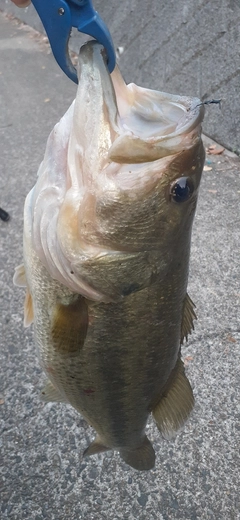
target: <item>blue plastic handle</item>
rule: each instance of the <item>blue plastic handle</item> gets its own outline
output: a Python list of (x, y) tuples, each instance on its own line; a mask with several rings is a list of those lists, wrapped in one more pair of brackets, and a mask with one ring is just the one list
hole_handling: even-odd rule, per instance
[(110, 74), (115, 67), (116, 59), (113, 42), (109, 30), (99, 15), (94, 9), (91, 0), (31, 0), (42, 22), (47, 34), (52, 50), (54, 57), (61, 68), (68, 77), (76, 83), (78, 83), (77, 73), (70, 58), (68, 48), (68, 43), (72, 27), (76, 28), (81, 32), (90, 35), (105, 47), (108, 59), (108, 67)]

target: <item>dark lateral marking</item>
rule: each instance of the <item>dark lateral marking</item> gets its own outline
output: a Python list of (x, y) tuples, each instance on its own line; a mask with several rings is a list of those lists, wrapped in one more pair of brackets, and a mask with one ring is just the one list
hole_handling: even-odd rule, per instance
[(137, 283), (131, 283), (133, 284), (126, 285), (122, 290), (122, 294), (123, 296), (127, 296), (139, 290), (140, 288), (139, 284)]
[(52, 340), (54, 349), (62, 354), (69, 354), (78, 352), (83, 346), (87, 334), (88, 324), (88, 307), (85, 298), (80, 295), (77, 300), (71, 304), (67, 305), (61, 304), (56, 305), (53, 313), (51, 333)]

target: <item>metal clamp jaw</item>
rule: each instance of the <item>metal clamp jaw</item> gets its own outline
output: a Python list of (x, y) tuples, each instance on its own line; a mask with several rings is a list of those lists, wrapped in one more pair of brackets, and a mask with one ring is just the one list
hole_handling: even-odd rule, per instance
[(99, 15), (94, 9), (91, 0), (31, 0), (42, 22), (45, 29), (55, 58), (60, 67), (69, 78), (76, 83), (78, 83), (77, 73), (69, 56), (68, 43), (72, 28), (75, 27), (81, 32), (91, 36), (104, 46), (107, 53), (108, 61), (108, 67), (110, 74), (113, 70), (116, 63), (116, 58), (112, 39), (109, 30)]

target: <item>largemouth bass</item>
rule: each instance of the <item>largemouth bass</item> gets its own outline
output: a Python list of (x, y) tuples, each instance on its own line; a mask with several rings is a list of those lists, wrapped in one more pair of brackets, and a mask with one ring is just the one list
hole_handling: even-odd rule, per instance
[(118, 68), (110, 75), (106, 66), (103, 48), (97, 42), (89, 42), (80, 49), (78, 68), (79, 82), (76, 99), (50, 135), (36, 184), (26, 198), (24, 217), (24, 265), (17, 268), (14, 283), (28, 287), (25, 302), (25, 326), (34, 321), (35, 338), (41, 365), (49, 379), (42, 394), (44, 400), (70, 403), (97, 432), (96, 440), (84, 451), (88, 455), (115, 448), (127, 464), (139, 470), (151, 469), (155, 462), (155, 452), (145, 432), (148, 416), (152, 414), (161, 433), (168, 439), (183, 425), (192, 410), (194, 402), (192, 391), (181, 360), (181, 344), (193, 328), (194, 306), (187, 292), (191, 231), (204, 159), (204, 151), (201, 139), (201, 124), (204, 109), (196, 98), (180, 97), (125, 84)]

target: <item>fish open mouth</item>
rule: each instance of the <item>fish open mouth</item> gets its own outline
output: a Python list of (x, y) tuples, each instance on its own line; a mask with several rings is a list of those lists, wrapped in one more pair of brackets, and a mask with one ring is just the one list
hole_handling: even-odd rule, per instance
[[(201, 126), (204, 110), (197, 98), (175, 96), (125, 83), (118, 68), (109, 75), (104, 48), (95, 41), (90, 41), (80, 49), (78, 65), (79, 84), (75, 101), (50, 134), (44, 158), (39, 170), (36, 185), (27, 197), (25, 207), (25, 234), (31, 237), (37, 255), (52, 277), (73, 291), (97, 301), (110, 301), (102, 290), (93, 287), (87, 276), (83, 274), (86, 265), (95, 272), (100, 273), (100, 259), (104, 259), (111, 263), (119, 252), (139, 252), (140, 256), (143, 250), (155, 248), (163, 219), (159, 215), (161, 208), (159, 193), (167, 187), (158, 188), (160, 180), (168, 184), (176, 178), (176, 170), (168, 166), (183, 152), (190, 151), (201, 139)], [(186, 176), (186, 170), (189, 166), (184, 158), (182, 167)], [(127, 263), (133, 260), (128, 257)]]
[(91, 114), (95, 116), (92, 120), (91, 137), (94, 128), (99, 127), (98, 140), (104, 138), (106, 150), (105, 156), (108, 160), (120, 163), (136, 163), (153, 161), (180, 151), (193, 145), (194, 139), (199, 137), (199, 125), (203, 119), (204, 109), (200, 104), (199, 99), (181, 96), (177, 96), (139, 87), (133, 83), (126, 85), (117, 66), (110, 76), (108, 71), (103, 47), (95, 41), (90, 41), (80, 49), (78, 68), (79, 84), (77, 98), (77, 104), (79, 111), (78, 119), (82, 122), (83, 112), (91, 106)]

